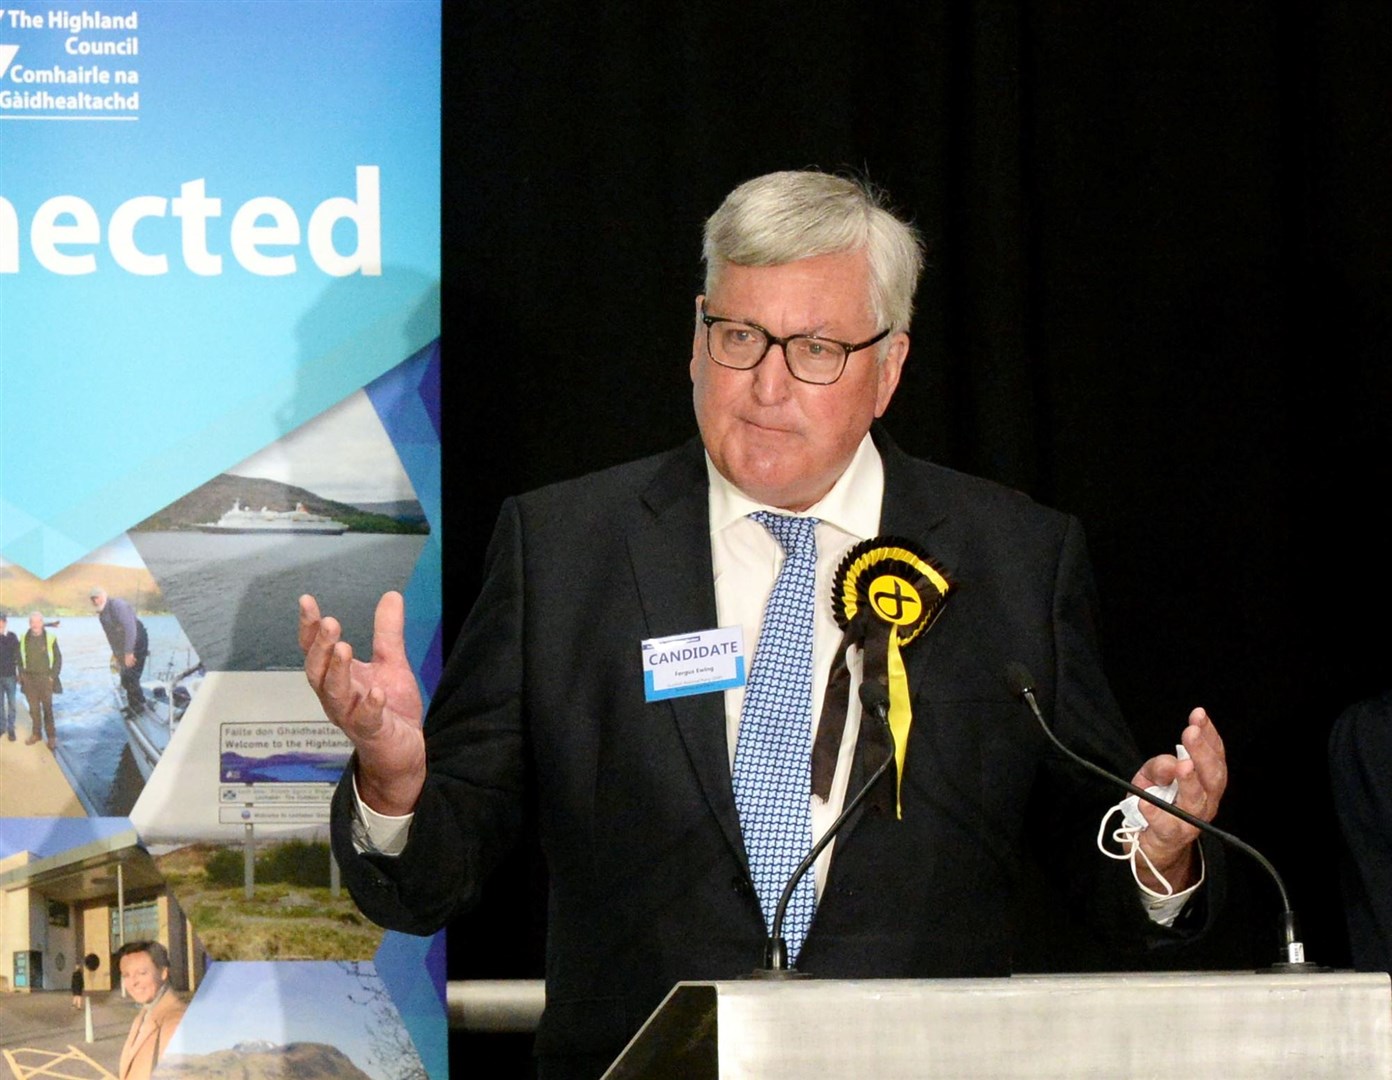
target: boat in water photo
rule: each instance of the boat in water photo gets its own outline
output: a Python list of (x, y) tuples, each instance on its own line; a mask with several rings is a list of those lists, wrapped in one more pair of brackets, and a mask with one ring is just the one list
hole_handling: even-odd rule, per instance
[(234, 501), (232, 508), (222, 514), (217, 522), (204, 522), (194, 525), (198, 530), (209, 533), (246, 534), (285, 534), (340, 535), (348, 530), (348, 525), (323, 515), (312, 513), (299, 501), (292, 511), (274, 511), (264, 506), (258, 511), (242, 506), (239, 499)]

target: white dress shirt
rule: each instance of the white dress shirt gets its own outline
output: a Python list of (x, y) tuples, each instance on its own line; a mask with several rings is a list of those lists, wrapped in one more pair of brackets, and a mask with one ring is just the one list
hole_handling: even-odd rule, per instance
[[(854, 545), (878, 534), (884, 482), (882, 461), (867, 434), (846, 470), (823, 499), (797, 516), (817, 518), (816, 536), (817, 548), (813, 658), (811, 747), (820, 718), (827, 678), (843, 634), (833, 616), (831, 600), (833, 577), (846, 552)], [(769, 531), (747, 515), (759, 510), (789, 513), (751, 500), (721, 475), (707, 456), (713, 577), (719, 627), (741, 626), (747, 655), (753, 657), (762, 625), (764, 608), (785, 556), (781, 546)], [(858, 735), (860, 708), (856, 691), (860, 677), (860, 649), (853, 650), (846, 659), (853, 678), (848, 713), (829, 801), (813, 796), (811, 810), (813, 843), (830, 827), (843, 804)], [(732, 769), (745, 688), (741, 687), (723, 691), (729, 757)], [(834, 843), (821, 854), (814, 869), (818, 898), (824, 888)]]

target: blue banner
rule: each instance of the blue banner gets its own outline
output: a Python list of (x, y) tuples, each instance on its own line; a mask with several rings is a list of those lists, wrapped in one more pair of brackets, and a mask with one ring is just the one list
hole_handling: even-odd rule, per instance
[[(296, 669), (295, 596), (314, 592), (360, 654), (370, 649), (372, 608), (386, 588), (405, 594), (407, 650), (428, 699), (440, 675), (440, 158), (441, 4), (436, 0), (131, 0), (0, 3), (0, 615), (0, 921), (0, 1030), (20, 993), (65, 992), (30, 1004), (22, 1012), (36, 1063), (72, 1053), (113, 1074), (135, 1006), (119, 992), (118, 948), (147, 937), (168, 947), (171, 985), (190, 1012), (167, 1046), (187, 1068), (284, 1065), (295, 1055), (313, 1055), (335, 1074), (398, 1078), (446, 1075), (443, 939), (403, 939), (371, 926), (337, 888), (324, 843), (333, 768), (276, 773), (267, 763), (344, 760), (347, 751)], [(97, 1037), (80, 1052), (69, 1048), (68, 988), (96, 1018)], [(18, 693), (6, 693), (7, 633), (20, 643)], [(277, 988), (244, 1016), (236, 1012), (251, 985)], [(256, 768), (227, 770), (234, 749)], [(317, 1008), (329, 996), (351, 1011)]]

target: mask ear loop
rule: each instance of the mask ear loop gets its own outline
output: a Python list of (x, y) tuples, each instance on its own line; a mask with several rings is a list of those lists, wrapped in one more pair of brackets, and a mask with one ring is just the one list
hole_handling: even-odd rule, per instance
[[(1098, 849), (1109, 858), (1129, 862), (1137, 885), (1145, 894), (1157, 899), (1166, 899), (1174, 894), (1173, 886), (1156, 868), (1139, 842), (1139, 835), (1148, 827), (1148, 823), (1139, 826), (1124, 824), (1113, 831), (1111, 840), (1123, 849), (1117, 853), (1105, 845), (1106, 826), (1114, 813), (1126, 814), (1123, 804), (1118, 804), (1107, 811), (1100, 825), (1097, 841)], [(1143, 859), (1153, 875), (1165, 888), (1164, 892), (1156, 892), (1141, 881), (1135, 859), (1138, 854)], [(1154, 787), (1148, 790), (1163, 797), (1164, 789)]]
[[(1166, 899), (1174, 895), (1174, 888), (1157, 869), (1139, 842), (1139, 837), (1150, 825), (1139, 810), (1139, 797), (1131, 795), (1109, 809), (1104, 815), (1099, 827), (1096, 847), (1109, 858), (1129, 862), (1136, 885), (1146, 894), (1156, 899)], [(1165, 892), (1156, 892), (1141, 881), (1136, 861), (1138, 853), (1144, 861), (1151, 873), (1164, 886)], [(1165, 786), (1151, 785), (1147, 792), (1172, 803), (1178, 794), (1178, 779)], [(1117, 812), (1123, 816), (1123, 823), (1111, 833), (1111, 840), (1122, 850), (1113, 852), (1105, 843), (1108, 823)], [(1182, 760), (1190, 759), (1187, 750), (1181, 745), (1176, 745), (1176, 756)]]

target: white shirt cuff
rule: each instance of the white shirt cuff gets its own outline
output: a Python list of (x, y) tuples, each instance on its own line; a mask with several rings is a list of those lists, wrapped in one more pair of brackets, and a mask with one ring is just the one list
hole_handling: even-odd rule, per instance
[(1205, 868), (1202, 850), (1200, 847), (1200, 878), (1193, 886), (1168, 896), (1158, 897), (1138, 889), (1142, 903), (1148, 916), (1154, 923), (1167, 927), (1171, 927), (1190, 899), (1203, 884), (1205, 876)]
[(399, 816), (380, 814), (367, 805), (359, 795), (355, 774), (352, 778), (354, 799), (354, 819), (351, 826), (351, 837), (355, 849), (359, 854), (399, 855), (406, 846), (413, 817), (411, 813)]

